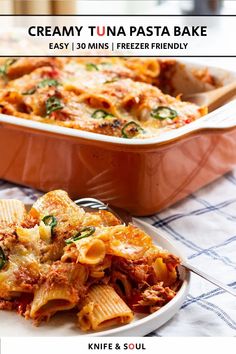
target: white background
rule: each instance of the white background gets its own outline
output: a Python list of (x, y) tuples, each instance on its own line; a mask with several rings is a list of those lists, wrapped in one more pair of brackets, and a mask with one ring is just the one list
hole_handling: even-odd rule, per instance
[[(146, 338), (135, 337), (131, 338), (113, 338), (109, 337), (105, 338), (96, 338), (92, 337), (84, 338), (35, 338), (6, 338), (2, 339), (2, 349), (1, 354), (15, 354), (21, 352), (25, 354), (46, 354), (51, 353), (63, 354), (71, 352), (81, 354), (101, 353), (105, 354), (110, 353), (115, 353), (124, 354), (131, 353), (136, 354), (140, 353), (145, 354), (157, 354), (161, 353), (170, 354), (168, 353), (182, 354), (209, 353), (220, 354), (228, 352), (234, 352), (236, 342), (235, 338), (169, 338), (160, 338), (156, 337)], [(143, 343), (147, 350), (98, 350), (96, 351), (88, 350), (88, 343), (113, 343), (114, 345), (118, 342), (121, 346), (125, 343)]]
[[(89, 55), (87, 48), (85, 51), (51, 50), (48, 49), (48, 43), (53, 41), (60, 42), (64, 42), (73, 41), (74, 43), (81, 42), (87, 43), (91, 41), (98, 42), (116, 43), (121, 42), (149, 43), (156, 42), (189, 42), (187, 50), (139, 50), (125, 50), (109, 53), (112, 55), (126, 55), (143, 56), (147, 55), (151, 56), (177, 56), (181, 55), (188, 56), (218, 55), (225, 56), (232, 55), (236, 56), (236, 47), (234, 44), (234, 38), (236, 31), (236, 17), (154, 17), (156, 16), (140, 17), (121, 17), (117, 16), (113, 17), (95, 16), (96, 17), (87, 16), (83, 17), (77, 16), (68, 17), (64, 16), (58, 17), (45, 17), (41, 16), (27, 17), (22, 16), (21, 18), (7, 17), (0, 17), (2, 33), (7, 32), (23, 41), (26, 39), (31, 39), (35, 48), (33, 52), (29, 45), (20, 42), (18, 47), (14, 42), (14, 46), (10, 45), (0, 45), (0, 55), (30, 55), (34, 54), (41, 55), (45, 54), (52, 55)], [(146, 36), (121, 36), (117, 37), (107, 36), (101, 37), (97, 36), (91, 37), (90, 32), (86, 29), (88, 25), (101, 26), (124, 26), (128, 35), (129, 26), (163, 26), (167, 25), (171, 30), (174, 26), (208, 26), (208, 37), (177, 37), (171, 36), (157, 37), (154, 35), (150, 37)], [(27, 28), (33, 25), (44, 26), (85, 26), (80, 37), (70, 37), (62, 38), (57, 36), (53, 37), (29, 37)], [(108, 51), (99, 50), (94, 54), (99, 55), (109, 55)]]

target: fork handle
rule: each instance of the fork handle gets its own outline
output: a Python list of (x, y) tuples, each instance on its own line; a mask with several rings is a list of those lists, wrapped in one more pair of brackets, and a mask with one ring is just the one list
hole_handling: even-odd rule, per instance
[(191, 265), (190, 263), (186, 262), (181, 262), (181, 265), (187, 269), (191, 271), (201, 277), (215, 285), (220, 288), (234, 296), (236, 296), (236, 291), (227, 285), (221, 282), (210, 275), (206, 273)]

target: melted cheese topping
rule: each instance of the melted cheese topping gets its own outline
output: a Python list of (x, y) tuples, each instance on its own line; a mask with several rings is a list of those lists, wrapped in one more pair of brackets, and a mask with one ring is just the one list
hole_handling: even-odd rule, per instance
[[(146, 138), (158, 135), (164, 131), (177, 128), (190, 123), (207, 113), (207, 109), (188, 102), (182, 102), (179, 97), (175, 98), (162, 92), (160, 88), (167, 65), (158, 59), (96, 58), (68, 58), (64, 59), (54, 58), (21, 58), (14, 61), (9, 59), (1, 60), (2, 66), (2, 72), (0, 76), (0, 112), (14, 116), (91, 132), (126, 138)], [(164, 108), (167, 115), (161, 116), (159, 110)]]

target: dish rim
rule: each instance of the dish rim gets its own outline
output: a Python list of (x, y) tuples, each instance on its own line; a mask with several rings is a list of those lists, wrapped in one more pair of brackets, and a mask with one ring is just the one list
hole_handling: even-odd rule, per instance
[[(3, 114), (0, 113), (0, 126), (6, 124), (13, 126), (21, 127), (35, 131), (42, 131), (46, 133), (54, 134), (60, 136), (65, 136), (93, 142), (126, 146), (132, 147), (137, 146), (144, 147), (142, 146), (160, 145), (172, 142), (173, 141), (181, 139), (187, 135), (192, 134), (200, 130), (207, 130), (214, 129), (218, 130), (232, 128), (236, 126), (236, 123), (230, 125), (224, 128), (215, 126), (205, 127), (203, 123), (210, 118), (217, 116), (229, 106), (233, 102), (236, 100), (224, 105), (212, 112), (207, 114), (193, 122), (177, 129), (169, 130), (154, 137), (146, 138), (127, 139), (122, 137), (117, 137), (71, 128), (64, 127), (59, 125), (41, 122)], [(236, 70), (228, 70), (212, 65), (207, 66), (199, 63), (186, 60), (182, 60), (178, 63), (197, 68), (208, 68), (214, 70), (220, 70), (233, 77), (232, 79), (236, 80)]]
[[(211, 117), (211, 118), (215, 117), (227, 108), (232, 102), (236, 102), (236, 98), (235, 100), (200, 118), (189, 125), (181, 127), (177, 129), (165, 132), (156, 137), (140, 139), (141, 138), (133, 139), (128, 139), (120, 137), (115, 137), (71, 128), (63, 127), (62, 126), (38, 122), (22, 118), (6, 115), (0, 113), (0, 129), (5, 124), (12, 126), (22, 127), (28, 129), (38, 132), (41, 131), (55, 135), (76, 138), (79, 140), (85, 140), (89, 142), (95, 142), (109, 144), (133, 147), (137, 146), (142, 147), (156, 145), (161, 145), (169, 143), (173, 141), (177, 141), (186, 136), (202, 130), (225, 130), (236, 127), (236, 123), (226, 127), (218, 126), (205, 127), (200, 125), (199, 123), (203, 123)], [(197, 128), (195, 123), (199, 124)]]

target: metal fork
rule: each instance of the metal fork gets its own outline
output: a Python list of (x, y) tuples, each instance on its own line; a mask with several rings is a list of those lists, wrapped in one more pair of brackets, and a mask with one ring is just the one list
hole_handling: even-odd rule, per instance
[[(110, 207), (106, 204), (99, 200), (94, 198), (82, 198), (75, 201), (75, 202), (78, 206), (82, 207), (86, 210), (84, 211), (93, 212), (99, 210), (105, 210), (110, 212), (116, 216), (121, 222), (122, 224), (127, 225), (132, 222), (132, 217), (129, 213), (122, 209)], [(236, 296), (236, 291), (227, 285), (221, 282), (210, 275), (197, 268), (193, 266), (185, 260), (181, 260), (181, 265), (188, 270), (194, 273), (208, 281), (227, 292), (234, 296)]]
[(129, 213), (122, 209), (114, 207), (110, 208), (108, 204), (106, 204), (99, 200), (94, 198), (82, 198), (74, 201), (78, 206), (82, 207), (85, 211), (92, 212), (96, 211), (97, 210), (105, 210), (110, 212), (118, 218), (122, 224), (127, 225), (131, 222), (132, 222), (132, 217)]

